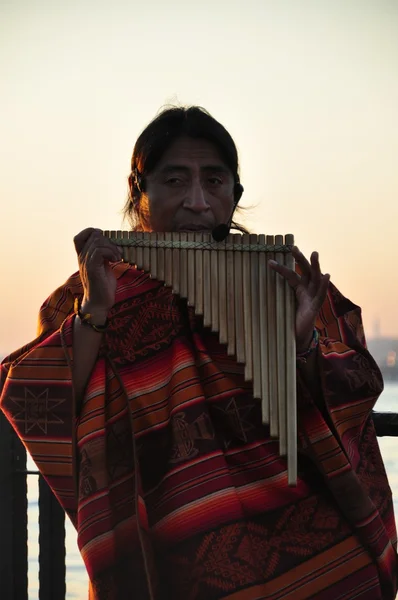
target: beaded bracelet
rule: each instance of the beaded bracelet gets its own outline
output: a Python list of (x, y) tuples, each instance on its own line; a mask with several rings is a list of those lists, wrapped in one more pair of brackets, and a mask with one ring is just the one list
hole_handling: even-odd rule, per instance
[(82, 313), (80, 306), (79, 299), (75, 297), (74, 307), (74, 311), (76, 315), (78, 315), (80, 320), (82, 324), (90, 327), (98, 333), (102, 333), (106, 331), (108, 327), (109, 322), (108, 317), (103, 325), (97, 325), (91, 322), (92, 315), (89, 313)]
[(303, 352), (299, 353), (296, 354), (296, 359), (297, 363), (301, 364), (305, 364), (307, 361), (307, 359), (318, 346), (319, 344), (319, 334), (318, 329), (314, 328), (312, 339), (308, 349)]

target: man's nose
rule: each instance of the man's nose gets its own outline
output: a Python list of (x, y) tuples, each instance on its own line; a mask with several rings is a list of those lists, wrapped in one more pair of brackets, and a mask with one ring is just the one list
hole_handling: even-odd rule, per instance
[(203, 212), (209, 209), (209, 204), (206, 198), (206, 192), (203, 188), (202, 182), (197, 180), (193, 181), (187, 193), (186, 198), (184, 202), (184, 206), (190, 210), (194, 212), (199, 213)]

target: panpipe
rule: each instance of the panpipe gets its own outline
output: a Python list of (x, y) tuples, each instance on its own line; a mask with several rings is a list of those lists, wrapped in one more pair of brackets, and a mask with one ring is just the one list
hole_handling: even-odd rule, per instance
[(228, 355), (236, 357), (237, 362), (244, 365), (244, 379), (252, 382), (254, 397), (261, 401), (263, 423), (269, 425), (270, 436), (279, 439), (279, 454), (287, 457), (288, 485), (295, 485), (297, 478), (297, 424), (296, 401), (295, 312), (295, 294), (286, 280), (266, 265), (269, 258), (294, 270), (294, 259), (291, 252), (294, 242), (293, 235), (231, 234), (222, 242), (214, 242), (210, 233), (195, 232), (167, 233), (155, 233), (120, 231), (105, 231), (104, 235), (121, 247), (124, 261), (130, 263), (171, 288), (172, 292), (187, 300), (189, 306), (194, 307), (195, 314), (203, 316), (203, 325), (218, 334), (220, 343), (226, 345)]

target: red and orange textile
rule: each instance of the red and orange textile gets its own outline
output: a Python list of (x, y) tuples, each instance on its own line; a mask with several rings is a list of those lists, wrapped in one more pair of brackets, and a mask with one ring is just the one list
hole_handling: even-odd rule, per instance
[(40, 312), (38, 338), (6, 358), (1, 367), (1, 406), (77, 529), (78, 542), (90, 579), (91, 600), (217, 600), (305, 600), (394, 600), (397, 589), (396, 532), (391, 494), (371, 417), (372, 409), (383, 387), (380, 372), (365, 346), (360, 310), (331, 286), (317, 324), (321, 338), (317, 358), (322, 377), (323, 398), (312, 398), (298, 372), (299, 477), (297, 487), (287, 486), (286, 460), (278, 456), (278, 445), (261, 422), (260, 404), (254, 400), (241, 368), (179, 298), (162, 285), (127, 265), (116, 265), (117, 295), (107, 330), (78, 415), (75, 410), (72, 385), (74, 298), (83, 296), (79, 275), (75, 274), (44, 303)]

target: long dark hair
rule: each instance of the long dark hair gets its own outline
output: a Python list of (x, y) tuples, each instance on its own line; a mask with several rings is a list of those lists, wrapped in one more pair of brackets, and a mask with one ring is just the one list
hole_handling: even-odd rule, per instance
[[(165, 109), (153, 119), (140, 135), (135, 144), (131, 160), (131, 171), (128, 179), (129, 187), (129, 194), (123, 210), (123, 217), (127, 219), (132, 230), (139, 230), (140, 226), (139, 210), (141, 194), (145, 189), (145, 178), (157, 166), (163, 155), (175, 140), (182, 136), (206, 140), (212, 143), (218, 150), (222, 159), (231, 171), (235, 179), (236, 201), (240, 196), (239, 163), (236, 145), (227, 130), (203, 108), (196, 106), (188, 107), (173, 107)], [(232, 220), (232, 228), (246, 233), (246, 228)]]

